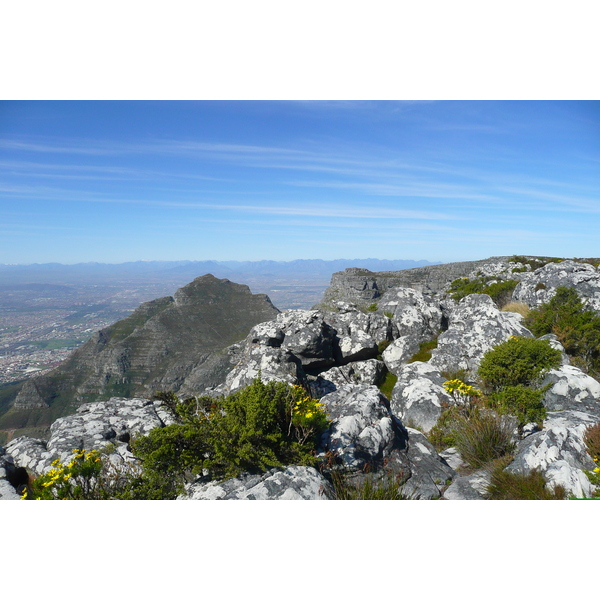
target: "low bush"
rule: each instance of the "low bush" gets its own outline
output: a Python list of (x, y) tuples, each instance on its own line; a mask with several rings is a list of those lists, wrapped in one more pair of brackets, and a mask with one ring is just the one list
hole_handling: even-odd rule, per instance
[(378, 307), (376, 303), (372, 303), (372, 304), (368, 306), (366, 310), (369, 312), (376, 312)]
[(491, 480), (487, 490), (490, 498), (494, 500), (562, 500), (566, 498), (566, 492), (563, 486), (557, 486), (552, 489), (548, 489), (546, 482), (543, 476), (540, 472), (535, 470), (528, 474), (514, 474), (498, 468), (491, 472)]
[(479, 366), (478, 374), (487, 391), (497, 392), (507, 387), (535, 384), (542, 378), (546, 371), (560, 366), (562, 358), (561, 351), (552, 348), (547, 340), (538, 340), (530, 338), (511, 336), (507, 341), (496, 346), (484, 354)]
[(529, 387), (522, 385), (504, 387), (501, 391), (493, 393), (487, 398), (487, 405), (495, 409), (501, 414), (511, 414), (516, 416), (521, 427), (528, 423), (534, 422), (539, 423), (543, 422), (546, 416), (546, 409), (542, 401), (546, 388), (535, 390)]
[(264, 383), (259, 377), (244, 389), (218, 401), (212, 398), (187, 399), (170, 407), (177, 422), (166, 427), (154, 429), (148, 435), (132, 441), (133, 452), (142, 459), (143, 473), (133, 484), (131, 497), (174, 498), (180, 493), (185, 483), (195, 479), (201, 474), (211, 479), (224, 479), (238, 476), (244, 472), (261, 473), (271, 468), (290, 464), (316, 466), (315, 448), (319, 435), (329, 426), (326, 413), (318, 401), (309, 397), (301, 386), (290, 386), (281, 382)]
[(448, 291), (451, 297), (457, 302), (468, 295), (473, 294), (488, 294), (496, 304), (500, 306), (510, 301), (514, 289), (519, 281), (513, 280), (496, 281), (490, 284), (489, 282), (494, 280), (490, 277), (479, 277), (474, 279), (462, 278), (457, 279), (452, 282)]
[(524, 325), (537, 337), (551, 333), (556, 335), (570, 357), (574, 358), (573, 363), (589, 374), (596, 377), (600, 377), (600, 316), (593, 310), (587, 309), (574, 288), (558, 287), (553, 298), (528, 314), (524, 321)]
[(589, 454), (596, 462), (600, 461), (600, 422), (587, 428), (584, 436), (584, 440)]

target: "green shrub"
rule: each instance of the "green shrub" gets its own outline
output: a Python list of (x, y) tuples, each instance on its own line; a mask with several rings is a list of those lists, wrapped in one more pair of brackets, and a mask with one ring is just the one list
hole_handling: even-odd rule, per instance
[(535, 470), (528, 474), (517, 474), (508, 472), (499, 468), (492, 471), (490, 484), (488, 487), (488, 492), (490, 499), (497, 500), (560, 500), (565, 499), (566, 495), (565, 489), (561, 486), (557, 486), (550, 490), (546, 487), (546, 482), (543, 476), (540, 472)]
[(500, 306), (507, 303), (512, 298), (512, 293), (519, 281), (513, 280), (497, 281), (488, 285), (488, 282), (493, 279), (490, 277), (479, 277), (474, 279), (462, 278), (457, 279), (452, 282), (448, 291), (451, 297), (457, 302), (468, 295), (473, 294), (486, 294), (490, 296), (496, 304)]
[(463, 419), (456, 421), (453, 427), (454, 444), (458, 449), (463, 460), (474, 468), (480, 468), (493, 461), (510, 453), (515, 449), (512, 440), (512, 429), (508, 421), (500, 416), (492, 413), (486, 414), (480, 413), (468, 419)]
[(479, 365), (478, 374), (484, 386), (490, 391), (497, 392), (507, 387), (536, 384), (547, 370), (560, 366), (562, 358), (561, 351), (552, 348), (547, 340), (538, 340), (530, 338), (511, 336), (507, 341), (498, 345), (485, 353)]
[(491, 394), (488, 399), (488, 406), (492, 407), (502, 414), (511, 414), (516, 416), (520, 426), (524, 425), (531, 422), (542, 423), (546, 416), (546, 409), (542, 401), (546, 389), (536, 390), (523, 385), (504, 387), (502, 390)]
[(315, 466), (315, 445), (319, 436), (328, 426), (327, 416), (319, 402), (309, 397), (301, 386), (290, 386), (281, 382), (263, 383), (259, 376), (248, 387), (215, 402), (212, 398), (189, 399), (170, 406), (177, 422), (166, 427), (154, 429), (148, 435), (131, 442), (134, 453), (142, 459), (143, 473), (133, 485), (132, 497), (176, 497), (185, 483), (202, 473), (213, 479), (224, 479), (238, 476), (244, 472), (261, 473), (271, 468), (292, 464)]
[(366, 310), (369, 312), (376, 312), (378, 307), (376, 303), (372, 303), (372, 304), (368, 306)]
[(394, 313), (393, 313), (390, 311), (385, 311), (384, 314), (387, 318), (392, 319), (394, 317)]
[(484, 288), (482, 293), (489, 295), (496, 304), (501, 307), (508, 303), (511, 300), (513, 292), (519, 281), (514, 280), (507, 280), (494, 283)]
[(485, 287), (485, 282), (481, 279), (476, 279), (470, 280), (467, 278), (459, 278), (452, 282), (448, 291), (451, 297), (457, 302), (468, 295), (481, 293)]
[(555, 334), (565, 349), (566, 353), (576, 360), (572, 362), (593, 376), (599, 377), (600, 373), (600, 317), (595, 311), (586, 308), (574, 288), (558, 287), (552, 299), (535, 310), (531, 310), (523, 322), (526, 327), (538, 337), (550, 333)]

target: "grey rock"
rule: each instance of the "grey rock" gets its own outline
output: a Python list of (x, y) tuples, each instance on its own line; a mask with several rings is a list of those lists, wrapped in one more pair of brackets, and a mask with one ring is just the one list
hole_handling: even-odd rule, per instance
[(436, 294), (444, 290), (452, 280), (465, 277), (490, 263), (505, 263), (508, 270), (510, 257), (493, 257), (485, 260), (442, 264), (397, 271), (386, 271), (374, 273), (366, 269), (351, 268), (333, 274), (330, 285), (324, 294), (323, 301), (318, 306), (328, 310), (336, 301), (356, 303), (361, 306), (366, 306), (393, 288), (410, 288), (428, 295)]
[(371, 312), (366, 314), (346, 304), (339, 304), (338, 312), (329, 314), (325, 313), (323, 317), (326, 321), (335, 331), (340, 354), (338, 360), (341, 364), (375, 358), (378, 352), (378, 343), (385, 341), (390, 341), (398, 334), (389, 318), (381, 314)]
[(454, 447), (451, 447), (439, 452), (439, 455), (452, 469), (456, 471), (459, 469), (467, 466), (463, 460), (458, 449)]
[(407, 459), (410, 469), (410, 476), (401, 489), (404, 494), (413, 499), (433, 499), (441, 497), (443, 492), (456, 475), (455, 471), (440, 457), (432, 445), (422, 433), (414, 429), (407, 427), (408, 437)]
[(322, 439), (322, 451), (331, 452), (344, 467), (351, 470), (374, 470), (391, 452), (395, 448), (396, 434), (392, 417), (387, 406), (387, 401), (375, 386), (361, 385), (356, 386), (348, 385), (322, 397), (321, 401), (325, 408), (332, 423)]
[(178, 497), (177, 500), (327, 500), (332, 498), (333, 490), (330, 483), (317, 471), (313, 467), (295, 466), (291, 465), (283, 469), (273, 469), (262, 475), (247, 475), (221, 482), (195, 483), (187, 485), (185, 494)]
[(475, 373), (484, 354), (495, 346), (507, 340), (510, 335), (528, 337), (534, 337), (521, 323), (522, 316), (516, 313), (500, 311), (489, 296), (481, 294), (472, 294), (462, 299), (451, 315), (448, 329), (438, 337), (438, 347), (432, 351), (432, 356), (429, 363), (441, 371), (463, 369), (468, 370), (471, 374)]
[(439, 333), (442, 323), (442, 311), (438, 303), (430, 298), (424, 296), (421, 292), (408, 288), (395, 288), (387, 291), (381, 299), (378, 305), (378, 311), (383, 313), (387, 312), (393, 314), (392, 319), (398, 330), (398, 336), (410, 336), (418, 339), (418, 343), (432, 338)]
[(578, 411), (560, 411), (550, 413), (544, 423), (542, 431), (528, 436), (517, 447), (514, 460), (505, 468), (507, 472), (528, 474), (535, 469), (539, 470), (546, 478), (548, 486), (562, 485), (567, 492), (578, 497), (591, 497), (592, 487), (583, 470), (594, 470), (595, 464), (587, 452), (584, 437), (587, 427), (600, 421), (599, 417)]
[(122, 462), (128, 460), (133, 463), (137, 462), (126, 448), (128, 440), (135, 435), (145, 435), (155, 428), (164, 426), (168, 419), (158, 402), (142, 399), (114, 398), (106, 402), (85, 404), (81, 406), (75, 414), (57, 419), (50, 428), (50, 437), (48, 441), (20, 437), (10, 442), (6, 447), (6, 451), (18, 466), (24, 467), (33, 473), (39, 475), (50, 469), (53, 461), (58, 458), (62, 463), (70, 462), (73, 449), (86, 450), (100, 450), (111, 444), (116, 444), (114, 462)]
[(313, 397), (320, 398), (348, 384), (354, 385), (359, 384), (374, 385), (378, 385), (381, 381), (385, 374), (385, 366), (383, 362), (375, 359), (371, 359), (363, 361), (350, 363), (342, 366), (332, 368), (318, 375), (314, 380), (309, 382), (309, 384)]
[(514, 289), (513, 298), (518, 301), (526, 303), (529, 307), (534, 308), (550, 300), (556, 294), (556, 288), (562, 286), (574, 288), (582, 299), (587, 300), (590, 308), (600, 312), (600, 272), (592, 265), (569, 260), (558, 263), (550, 263), (534, 271)]
[(386, 348), (382, 354), (382, 358), (388, 370), (397, 376), (401, 372), (402, 368), (416, 353), (419, 350), (420, 344), (415, 337), (409, 335), (400, 337), (395, 340)]
[(444, 491), (443, 498), (449, 500), (483, 500), (488, 498), (487, 488), (490, 484), (491, 476), (490, 472), (485, 470), (480, 470), (469, 475), (457, 477), (448, 488)]
[(600, 418), (600, 383), (574, 366), (565, 365), (557, 369), (550, 370), (541, 383), (542, 387), (551, 384), (551, 388), (546, 392), (543, 400), (544, 404), (549, 411), (575, 410), (591, 414)]
[(450, 405), (454, 403), (453, 398), (443, 389), (443, 384), (446, 380), (436, 368), (430, 364), (417, 361), (402, 367), (398, 372), (398, 380), (394, 387), (390, 403), (393, 414), (400, 418), (404, 424), (412, 426), (428, 432), (435, 426), (442, 412), (442, 404)]

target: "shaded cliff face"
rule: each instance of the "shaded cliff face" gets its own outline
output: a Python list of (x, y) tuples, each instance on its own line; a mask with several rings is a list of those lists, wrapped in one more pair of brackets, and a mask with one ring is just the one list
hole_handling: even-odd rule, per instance
[(9, 412), (0, 419), (0, 428), (39, 427), (50, 423), (59, 416), (71, 413), (82, 402), (106, 400), (112, 397), (148, 397), (156, 390), (178, 391), (190, 376), (194, 389), (198, 392), (222, 382), (230, 368), (230, 355), (223, 351), (229, 346), (243, 339), (254, 325), (274, 318), (279, 312), (264, 294), (253, 295), (248, 287), (205, 274), (177, 291), (173, 297), (167, 297), (144, 303), (128, 317), (94, 334), (91, 339), (73, 353), (62, 365), (45, 376), (30, 380), (23, 386)]

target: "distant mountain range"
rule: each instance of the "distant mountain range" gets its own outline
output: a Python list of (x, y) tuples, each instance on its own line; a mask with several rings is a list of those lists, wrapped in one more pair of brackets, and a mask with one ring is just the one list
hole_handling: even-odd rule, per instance
[(303, 259), (291, 261), (145, 261), (127, 262), (116, 264), (90, 262), (67, 265), (58, 263), (19, 265), (0, 264), (0, 284), (49, 283), (79, 283), (114, 280), (143, 281), (147, 282), (157, 280), (164, 281), (187, 282), (199, 276), (209, 273), (219, 278), (225, 278), (243, 283), (248, 278), (323, 281), (327, 283), (333, 273), (351, 267), (358, 267), (375, 271), (402, 270), (442, 263), (433, 263), (428, 261), (400, 260), (368, 259), (339, 259), (335, 260)]

